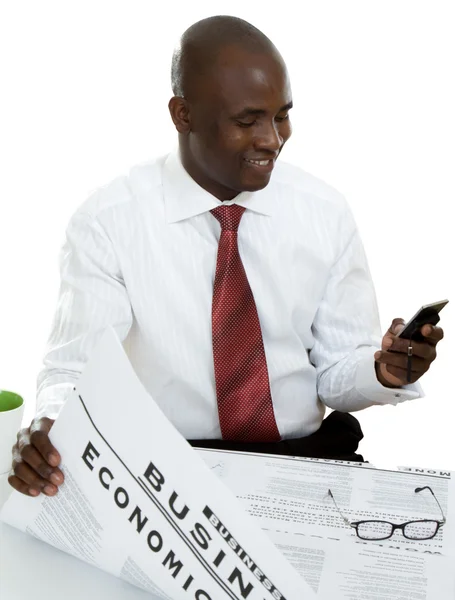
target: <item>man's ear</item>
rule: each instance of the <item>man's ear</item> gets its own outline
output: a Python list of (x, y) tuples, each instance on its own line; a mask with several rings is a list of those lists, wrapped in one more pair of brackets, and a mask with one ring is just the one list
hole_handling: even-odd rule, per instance
[(190, 118), (190, 114), (189, 107), (187, 101), (183, 97), (177, 96), (173, 96), (170, 100), (168, 106), (171, 117), (176, 128), (179, 133), (184, 134), (188, 134), (191, 130)]

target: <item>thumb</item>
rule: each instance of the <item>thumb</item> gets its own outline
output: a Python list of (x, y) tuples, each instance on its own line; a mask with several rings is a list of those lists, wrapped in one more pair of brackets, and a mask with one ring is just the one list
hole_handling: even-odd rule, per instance
[(385, 334), (382, 340), (382, 350), (388, 350), (392, 346), (394, 341), (396, 337), (403, 329), (405, 324), (404, 320), (400, 318), (395, 318), (392, 322), (389, 328)]
[(405, 326), (405, 322), (404, 319), (400, 318), (397, 318), (393, 319), (392, 323), (387, 333), (393, 335), (391, 336), (396, 336), (403, 330)]

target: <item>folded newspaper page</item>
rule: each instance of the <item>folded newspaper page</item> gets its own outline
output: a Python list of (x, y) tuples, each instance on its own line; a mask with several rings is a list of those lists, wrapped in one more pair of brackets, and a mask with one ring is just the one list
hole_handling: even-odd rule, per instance
[(454, 523), (450, 516), (435, 538), (423, 541), (405, 539), (399, 531), (388, 540), (361, 540), (339, 515), (326, 490), (331, 489), (343, 511), (350, 520), (377, 519), (398, 523), (424, 518), (442, 519), (438, 506), (431, 494), (423, 497), (414, 493), (415, 487), (432, 486), (446, 515), (453, 515), (454, 495), (453, 472), (443, 469), (402, 468), (402, 472), (377, 469), (366, 463), (350, 463), (320, 459), (265, 455), (227, 451), (199, 449), (199, 453), (211, 469), (239, 499), (289, 561), (311, 586), (319, 598), (360, 600), (417, 598), (421, 600), (453, 600), (455, 596), (455, 574), (452, 567), (455, 551), (453, 540)]
[(51, 440), (61, 454), (65, 482), (55, 497), (31, 498), (14, 492), (4, 506), (1, 517), (5, 522), (161, 598), (176, 600), (312, 600), (316, 595), (224, 484), (211, 470), (170, 423), (139, 382), (113, 330), (107, 330), (93, 353), (74, 391), (51, 430)]
[[(351, 544), (362, 544), (354, 530), (345, 523), (337, 508), (351, 521), (370, 520), (380, 520), (395, 523), (403, 523), (414, 520), (434, 519), (440, 521), (446, 516), (445, 526), (440, 527), (435, 537), (425, 540), (408, 540), (398, 530), (391, 538), (375, 544), (389, 549), (401, 549), (408, 553), (422, 553), (455, 557), (455, 473), (448, 469), (424, 469), (405, 467), (395, 470), (375, 468), (367, 463), (353, 463), (320, 459), (270, 455), (228, 451), (197, 449), (200, 455), (211, 469), (237, 497), (251, 516), (255, 518), (264, 530), (284, 530), (298, 534), (313, 535), (323, 539), (345, 541)], [(335, 501), (327, 494), (330, 488)]]

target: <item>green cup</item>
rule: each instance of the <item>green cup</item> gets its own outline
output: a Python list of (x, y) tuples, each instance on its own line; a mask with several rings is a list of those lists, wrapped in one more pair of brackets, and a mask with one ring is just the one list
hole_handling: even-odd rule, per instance
[(23, 398), (19, 395), (13, 392), (5, 391), (0, 390), (0, 412), (4, 412), (16, 409), (23, 405)]
[(0, 476), (4, 474), (10, 470), (12, 459), (11, 450), (16, 439), (16, 435), (21, 426), (24, 406), (23, 398), (19, 395), (13, 392), (0, 390)]

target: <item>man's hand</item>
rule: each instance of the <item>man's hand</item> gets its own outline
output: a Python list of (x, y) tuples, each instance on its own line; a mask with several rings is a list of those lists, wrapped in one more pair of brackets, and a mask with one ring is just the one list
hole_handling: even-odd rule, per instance
[(8, 479), (11, 486), (22, 493), (31, 496), (37, 496), (42, 492), (50, 497), (56, 494), (59, 486), (64, 480), (63, 474), (58, 467), (61, 461), (61, 457), (50, 441), (48, 435), (54, 421), (45, 417), (32, 420), (30, 427), (20, 430), (17, 436), (17, 441), (12, 450), (13, 455), (12, 470)]
[[(429, 324), (423, 325), (420, 330), (425, 338), (424, 342), (411, 341), (397, 337), (404, 327), (404, 319), (394, 319), (389, 329), (382, 339), (382, 350), (375, 353), (375, 363), (377, 379), (383, 385), (387, 387), (399, 387), (417, 381), (429, 368), (436, 357), (436, 345), (443, 337), (443, 330), (439, 327)], [(408, 348), (411, 344), (412, 347), (411, 377), (409, 383), (407, 378)]]

